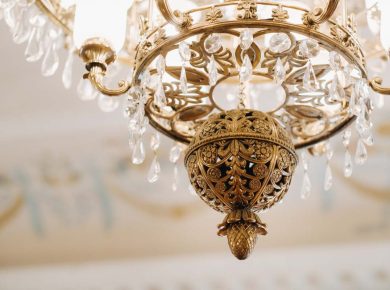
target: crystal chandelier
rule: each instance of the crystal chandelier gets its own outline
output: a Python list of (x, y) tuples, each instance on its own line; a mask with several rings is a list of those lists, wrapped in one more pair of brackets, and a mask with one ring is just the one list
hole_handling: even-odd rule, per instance
[[(366, 0), (358, 12), (368, 17), (355, 22), (356, 12), (348, 12), (347, 1), (329, 0), (321, 6), (311, 9), (302, 1), (280, 1), (228, 0), (211, 3), (204, 1), (175, 1), (173, 10), (166, 0), (82, 0), (0, 0), (0, 14), (7, 24), (16, 43), (26, 43), (25, 57), (28, 62), (42, 61), (42, 75), (51, 77), (59, 68), (58, 50), (65, 47), (69, 51), (62, 75), (64, 86), (70, 88), (74, 55), (79, 55), (86, 65), (86, 72), (77, 87), (80, 97), (85, 100), (97, 98), (103, 111), (111, 111), (118, 107), (118, 97), (127, 98), (125, 114), (129, 122), (131, 157), (133, 164), (141, 164), (145, 159), (144, 135), (148, 125), (177, 142), (170, 152), (170, 161), (175, 164), (174, 173), (176, 180), (178, 175), (177, 165), (183, 146), (187, 147), (184, 159), (193, 191), (212, 208), (227, 215), (219, 227), (218, 235), (227, 236), (231, 252), (239, 259), (245, 259), (254, 247), (258, 235), (266, 235), (267, 229), (256, 213), (266, 210), (282, 200), (287, 191), (298, 162), (298, 150), (303, 173), (302, 198), (307, 198), (311, 190), (307, 152), (313, 156), (324, 155), (327, 160), (324, 189), (329, 190), (332, 185), (332, 173), (329, 163), (333, 155), (329, 140), (340, 133), (345, 150), (344, 176), (351, 177), (353, 164), (362, 165), (367, 161), (367, 146), (373, 145), (371, 116), (374, 108), (383, 105), (382, 94), (390, 94), (390, 89), (381, 86), (383, 81), (378, 77), (369, 80), (367, 70), (368, 54), (386, 58), (390, 47), (390, 37), (385, 31), (390, 17), (390, 5), (384, 0)], [(160, 134), (154, 132), (150, 144), (154, 157), (146, 179), (152, 183), (157, 181), (161, 170), (157, 152), (160, 144)], [(365, 50), (360, 42), (357, 27), (368, 26), (372, 33), (378, 35), (381, 45), (370, 51)], [(108, 71), (119, 64), (128, 67), (128, 78), (111, 87), (113, 78)], [(356, 153), (351, 154), (351, 134), (357, 135)]]

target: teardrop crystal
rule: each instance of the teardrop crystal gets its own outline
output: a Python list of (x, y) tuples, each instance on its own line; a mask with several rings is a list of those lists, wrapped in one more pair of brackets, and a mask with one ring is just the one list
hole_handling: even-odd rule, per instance
[(157, 181), (159, 178), (159, 177), (161, 170), (160, 164), (157, 158), (157, 156), (155, 156), (153, 160), (147, 175), (147, 179), (149, 183), (153, 183)]
[(150, 143), (150, 147), (153, 151), (157, 151), (160, 145), (160, 134), (156, 132), (157, 133), (154, 133), (151, 137)]
[(270, 39), (269, 49), (274, 53), (282, 53), (290, 49), (291, 45), (291, 41), (287, 34), (283, 33), (276, 33), (275, 35), (274, 33)]
[(218, 78), (218, 72), (216, 63), (213, 54), (210, 59), (210, 61), (208, 65), (209, 78), (209, 82), (210, 86), (212, 86), (216, 85)]
[(331, 188), (333, 184), (333, 178), (332, 171), (330, 167), (329, 162), (326, 167), (325, 176), (324, 185), (324, 189), (325, 191), (329, 191)]
[(119, 106), (119, 101), (117, 98), (109, 97), (103, 94), (99, 94), (98, 97), (98, 105), (101, 110), (102, 111), (108, 113), (115, 111)]
[(144, 162), (145, 158), (145, 150), (142, 138), (138, 138), (138, 140), (136, 140), (135, 145), (133, 150), (132, 159), (132, 163), (136, 165), (142, 164)]
[(62, 75), (62, 80), (63, 84), (66, 89), (70, 89), (72, 82), (73, 69), (74, 55), (72, 48), (68, 53), (68, 56), (66, 61), (64, 67)]
[(251, 61), (248, 55), (246, 54), (243, 61), (242, 65), (241, 65), (239, 74), (240, 78), (240, 82), (242, 83), (246, 82), (250, 80), (252, 75), (253, 69)]
[(179, 145), (177, 144), (173, 146), (170, 151), (169, 157), (169, 161), (172, 163), (176, 163), (179, 159), (182, 151)]
[(359, 139), (357, 145), (357, 147), (355, 157), (355, 163), (358, 165), (363, 165), (367, 160), (368, 156), (366, 147), (363, 140), (361, 139)]
[(95, 99), (98, 93), (89, 80), (90, 79), (82, 79), (84, 78), (80, 79), (79, 83), (77, 87), (77, 93), (80, 99), (84, 101), (87, 101)]
[(329, 54), (329, 60), (330, 66), (333, 71), (337, 71), (341, 69), (342, 65), (341, 57), (340, 54), (334, 51), (331, 51)]
[(343, 143), (344, 147), (348, 147), (350, 143), (351, 135), (352, 137), (352, 132), (350, 128), (349, 128), (345, 130), (343, 134)]
[(345, 95), (344, 90), (339, 81), (337, 74), (335, 73), (329, 88), (329, 99), (331, 102), (340, 101), (344, 99)]
[(307, 65), (305, 71), (303, 78), (303, 85), (304, 89), (310, 92), (317, 90), (319, 87), (318, 83), (312, 64), (313, 63), (309, 60)]
[(166, 97), (163, 84), (160, 80), (157, 85), (157, 88), (154, 94), (154, 103), (160, 108), (164, 107), (166, 104)]
[(277, 60), (274, 69), (274, 80), (277, 84), (281, 84), (284, 82), (286, 75), (286, 71), (283, 63), (280, 58), (277, 58)]
[(180, 81), (180, 89), (183, 94), (187, 94), (188, 90), (188, 86), (186, 72), (185, 66), (183, 65), (181, 70)]
[(186, 42), (185, 43), (184, 41), (179, 44), (179, 53), (183, 62), (187, 62), (190, 61), (191, 57), (191, 52), (189, 46)]
[(253, 42), (253, 35), (250, 29), (248, 28), (246, 28), (242, 30), (240, 34), (240, 46), (243, 51), (244, 49), (244, 51), (249, 49)]
[(352, 157), (349, 151), (347, 150), (346, 149), (344, 160), (344, 176), (348, 178), (349, 177), (351, 177), (353, 168), (352, 159)]
[(216, 53), (222, 47), (222, 43), (221, 38), (219, 34), (211, 34), (205, 39), (204, 43), (204, 47), (207, 53), (212, 54)]
[(311, 183), (310, 178), (307, 172), (304, 172), (302, 187), (301, 191), (301, 195), (300, 195), (302, 199), (308, 199), (311, 194), (312, 187)]
[(165, 58), (161, 55), (159, 55), (156, 60), (156, 67), (158, 75), (161, 76), (165, 73), (165, 65), (166, 67)]
[(41, 66), (41, 71), (43, 76), (48, 77), (54, 75), (54, 74), (57, 70), (59, 65), (59, 57), (56, 48), (55, 43), (52, 43), (47, 50), (43, 59)]
[(39, 29), (42, 29), (40, 28), (34, 27), (31, 32), (25, 51), (25, 56), (27, 61), (30, 62), (34, 62), (39, 60), (42, 56), (44, 52), (42, 46), (40, 42), (40, 33)]

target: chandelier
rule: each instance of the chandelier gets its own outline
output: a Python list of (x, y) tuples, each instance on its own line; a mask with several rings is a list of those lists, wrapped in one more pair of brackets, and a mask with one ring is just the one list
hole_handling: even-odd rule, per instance
[[(390, 43), (390, 36), (385, 30), (390, 17), (390, 5), (383, 0), (367, 0), (363, 9), (368, 18), (363, 21), (374, 33), (380, 34), (381, 47), (373, 52), (364, 49), (359, 39), (355, 14), (348, 12), (347, 1), (329, 0), (321, 6), (311, 9), (304, 3), (297, 1), (280, 1), (228, 0), (211, 3), (204, 1), (172, 1), (173, 10), (167, 0), (116, 0), (0, 0), (1, 15), (7, 24), (16, 43), (26, 43), (25, 57), (30, 63), (42, 59), (42, 75), (51, 77), (59, 68), (58, 49), (65, 48), (69, 51), (62, 75), (64, 87), (71, 87), (73, 56), (78, 54), (85, 63), (86, 71), (77, 87), (81, 99), (94, 99), (98, 95), (99, 104), (104, 111), (111, 111), (118, 107), (118, 97), (126, 96), (125, 115), (129, 122), (130, 144), (133, 164), (141, 164), (145, 159), (144, 135), (149, 125), (157, 131), (153, 133), (150, 145), (154, 157), (147, 178), (149, 182), (157, 182), (161, 170), (157, 155), (160, 142), (159, 132), (177, 142), (170, 152), (170, 161), (175, 164), (174, 174), (178, 176), (177, 163), (185, 146), (184, 162), (194, 192), (214, 210), (225, 213), (225, 218), (218, 228), (218, 234), (227, 237), (230, 250), (239, 259), (246, 259), (254, 247), (258, 236), (267, 234), (266, 226), (257, 214), (282, 201), (288, 190), (294, 171), (298, 165), (298, 150), (303, 173), (302, 198), (307, 198), (311, 190), (308, 165), (308, 153), (314, 156), (325, 155), (327, 162), (325, 173), (325, 191), (332, 187), (332, 173), (329, 163), (333, 155), (329, 140), (340, 133), (345, 148), (344, 175), (350, 178), (354, 164), (363, 165), (367, 159), (367, 146), (373, 146), (371, 115), (375, 107), (380, 107), (383, 101), (379, 94), (390, 94), (390, 88), (382, 87), (381, 77), (368, 78), (367, 68), (368, 54), (386, 58)], [(109, 71), (119, 63), (129, 68), (128, 78), (113, 86), (112, 81), (116, 79)], [(351, 134), (357, 135), (356, 153), (352, 154)]]

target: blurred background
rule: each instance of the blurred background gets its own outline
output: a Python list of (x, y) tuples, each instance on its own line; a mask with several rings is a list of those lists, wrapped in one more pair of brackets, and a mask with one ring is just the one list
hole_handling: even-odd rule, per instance
[[(385, 106), (374, 113), (375, 145), (369, 148), (369, 160), (363, 167), (356, 167), (350, 180), (343, 177), (344, 152), (340, 136), (334, 137), (335, 156), (331, 162), (334, 185), (330, 191), (323, 191), (325, 156), (310, 160), (309, 171), (313, 186), (311, 197), (305, 201), (300, 198), (302, 172), (297, 172), (292, 187), (283, 202), (261, 216), (268, 226), (269, 235), (259, 238), (254, 254), (247, 261), (239, 262), (230, 254), (226, 240), (216, 235), (217, 225), (222, 222), (223, 216), (211, 210), (191, 193), (182, 161), (179, 161), (179, 181), (176, 191), (172, 190), (173, 176), (173, 164), (168, 161), (168, 154), (173, 142), (163, 136), (160, 158), (163, 173), (157, 183), (147, 183), (146, 175), (153, 157), (152, 151), (148, 149), (146, 162), (141, 166), (131, 165), (128, 146), (127, 123), (122, 113), (125, 104), (118, 104), (118, 109), (112, 113), (103, 113), (94, 102), (83, 102), (77, 96), (75, 86), (69, 90), (63, 88), (60, 73), (50, 79), (41, 77), (39, 64), (26, 63), (23, 57), (24, 47), (15, 45), (4, 23), (0, 27), (1, 50), (0, 83), (0, 289), (100, 290), (225, 289), (390, 289), (390, 103), (385, 96)], [(381, 63), (381, 76), (387, 76), (384, 84), (390, 84), (389, 66)], [(74, 80), (79, 79), (83, 71), (81, 61), (74, 64)]]

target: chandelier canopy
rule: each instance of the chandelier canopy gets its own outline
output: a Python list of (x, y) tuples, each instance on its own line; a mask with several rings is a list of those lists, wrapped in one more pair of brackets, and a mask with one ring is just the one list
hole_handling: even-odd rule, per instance
[[(329, 190), (332, 184), (332, 175), (329, 165), (333, 152), (329, 143), (330, 138), (343, 131), (343, 144), (346, 150), (344, 176), (349, 177), (352, 173), (353, 160), (350, 152), (351, 124), (355, 125), (358, 138), (355, 163), (361, 166), (367, 159), (367, 147), (373, 144), (371, 115), (375, 107), (381, 107), (381, 97), (376, 94), (390, 94), (390, 89), (381, 86), (382, 80), (378, 77), (368, 80), (367, 52), (360, 42), (354, 13), (349, 13), (347, 1), (329, 0), (324, 7), (309, 7), (300, 1), (286, 1), (224, 0), (210, 4), (203, 1), (176, 1), (174, 11), (165, 0), (119, 0), (115, 1), (101, 0), (0, 0), (0, 7), (16, 43), (27, 42), (26, 59), (31, 62), (42, 59), (42, 75), (51, 76), (58, 68), (58, 50), (61, 46), (70, 50), (63, 74), (64, 86), (70, 88), (73, 57), (76, 52), (86, 64), (86, 72), (77, 88), (82, 99), (94, 99), (99, 92), (99, 103), (104, 111), (111, 111), (118, 106), (117, 97), (127, 95), (125, 114), (129, 121), (130, 143), (133, 163), (140, 164), (145, 160), (144, 136), (148, 125), (172, 139), (188, 147), (185, 156), (185, 165), (195, 191), (211, 208), (228, 214), (219, 228), (219, 235), (227, 235), (230, 248), (237, 258), (245, 259), (253, 248), (258, 234), (266, 234), (265, 226), (254, 212), (265, 210), (281, 200), (287, 191), (298, 162), (296, 150), (308, 150), (311, 155), (326, 155), (325, 189)], [(390, 5), (382, 1), (366, 1), (367, 24), (373, 32), (380, 25), (382, 47), (379, 51), (382, 57), (387, 57), (385, 52), (390, 47), (385, 30)], [(151, 142), (154, 158), (148, 174), (148, 182), (157, 182), (161, 169), (157, 157), (160, 141), (158, 133), (154, 133)], [(129, 68), (129, 78), (119, 82), (117, 87), (111, 87), (113, 78), (108, 72), (119, 63)], [(302, 197), (307, 198), (311, 190), (307, 157), (303, 151), (301, 161), (304, 173)], [(177, 178), (177, 165), (182, 149), (176, 144), (170, 152), (170, 161), (175, 164), (174, 174)], [(373, 10), (382, 11), (382, 21), (375, 19)]]

